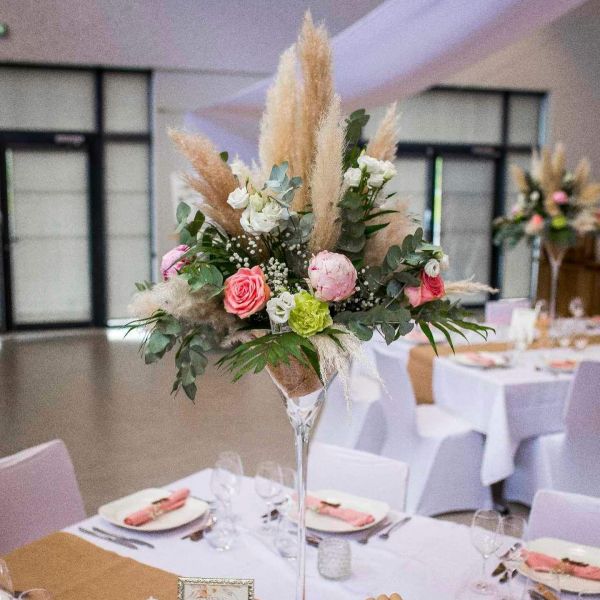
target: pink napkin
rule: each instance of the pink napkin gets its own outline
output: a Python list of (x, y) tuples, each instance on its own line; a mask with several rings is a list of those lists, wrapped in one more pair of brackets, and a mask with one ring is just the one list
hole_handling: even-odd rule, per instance
[(566, 560), (562, 560), (540, 553), (529, 551), (526, 554), (526, 564), (536, 571), (547, 572), (554, 570), (558, 567), (560, 571), (566, 574), (581, 578), (600, 581), (600, 567), (596, 567)]
[(157, 519), (161, 514), (175, 510), (184, 506), (190, 493), (190, 489), (184, 488), (174, 492), (168, 497), (155, 502), (148, 506), (129, 515), (124, 519), (124, 523), (131, 526), (140, 526), (148, 522)]
[(473, 352), (468, 352), (470, 353), (465, 353), (465, 357), (474, 364), (486, 367), (491, 367), (496, 364), (494, 360), (489, 357), (483, 356), (481, 354)]
[(349, 523), (355, 527), (362, 527), (375, 521), (373, 515), (352, 509), (332, 506), (315, 497), (306, 496), (306, 507), (320, 514), (330, 516), (344, 521)]

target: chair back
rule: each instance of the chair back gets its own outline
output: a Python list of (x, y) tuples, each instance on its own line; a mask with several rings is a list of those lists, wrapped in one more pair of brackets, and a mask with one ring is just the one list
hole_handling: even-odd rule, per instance
[(585, 436), (590, 436), (600, 440), (600, 361), (584, 361), (579, 366), (570, 386), (569, 397), (566, 409), (565, 420), (568, 437), (572, 438), (572, 443), (577, 444), (577, 440)]
[(86, 517), (73, 466), (67, 448), (61, 440), (54, 440), (0, 459), (0, 555), (5, 554), (14, 549), (74, 523)]
[(513, 311), (516, 308), (526, 308), (530, 307), (530, 301), (526, 298), (509, 298), (505, 299), (502, 299), (485, 302), (485, 323), (492, 325), (510, 325)]
[(529, 519), (528, 536), (530, 540), (543, 537), (557, 538), (580, 544), (595, 546), (600, 546), (600, 498), (544, 489), (537, 492), (534, 498)]
[(308, 472), (308, 489), (314, 491), (330, 489), (386, 502), (393, 510), (403, 511), (405, 507), (408, 476), (409, 469), (407, 464), (390, 458), (352, 449), (315, 442), (310, 448)]
[(385, 420), (387, 432), (381, 453), (387, 456), (408, 461), (418, 442), (419, 438), (416, 419), (416, 401), (407, 366), (406, 360), (394, 353), (393, 345), (389, 348), (381, 347), (375, 353), (375, 358), (379, 375), (382, 381), (382, 387), (379, 400)]

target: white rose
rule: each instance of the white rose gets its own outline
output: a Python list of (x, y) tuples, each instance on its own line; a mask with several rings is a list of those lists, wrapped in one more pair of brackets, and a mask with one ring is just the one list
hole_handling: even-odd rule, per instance
[(279, 204), (278, 202), (271, 200), (264, 206), (262, 210), (262, 214), (267, 218), (277, 223), (282, 220), (287, 220), (289, 217), (287, 209)]
[(424, 270), (427, 275), (431, 277), (435, 277), (439, 276), (440, 272), (440, 262), (432, 257), (425, 265)]
[(380, 188), (383, 186), (384, 182), (384, 177), (383, 173), (372, 173), (368, 179), (367, 183), (368, 183), (369, 187), (374, 188)]
[(227, 202), (229, 205), (235, 209), (243, 209), (247, 207), (249, 200), (249, 195), (245, 188), (237, 188), (229, 194)]
[(266, 309), (271, 321), (278, 324), (283, 324), (288, 321), (290, 312), (295, 307), (295, 300), (293, 295), (288, 292), (282, 292), (279, 296), (272, 298), (267, 302)]
[(344, 183), (349, 187), (355, 187), (359, 185), (362, 177), (362, 172), (360, 168), (349, 168), (344, 174)]
[(539, 192), (536, 190), (534, 190), (530, 195), (530, 199), (535, 202), (538, 200), (539, 200), (540, 196)]
[(254, 211), (258, 212), (262, 211), (265, 204), (265, 200), (260, 193), (253, 193), (249, 198), (249, 205)]
[(254, 235), (259, 235), (263, 233), (268, 233), (277, 226), (278, 223), (262, 213), (253, 209), (252, 206), (248, 206), (244, 211), (240, 219), (240, 223), (243, 229), (247, 232)]
[(366, 170), (370, 174), (383, 172), (382, 162), (376, 159), (365, 154), (362, 154), (357, 160), (358, 164), (360, 168)]
[(383, 176), (386, 181), (394, 177), (397, 173), (395, 165), (390, 161), (382, 161)]
[(449, 256), (445, 254), (444, 253), (440, 261), (440, 263), (441, 269), (445, 271), (446, 270), (448, 269), (450, 265), (449, 262)]

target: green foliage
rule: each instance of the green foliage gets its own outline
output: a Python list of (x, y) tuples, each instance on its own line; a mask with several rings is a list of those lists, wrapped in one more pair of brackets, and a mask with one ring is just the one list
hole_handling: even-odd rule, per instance
[(276, 193), (278, 202), (285, 206), (289, 206), (292, 200), (296, 189), (301, 186), (303, 180), (299, 177), (293, 177), (290, 179), (287, 174), (289, 164), (285, 161), (280, 164), (273, 166), (269, 177), (264, 186), (270, 189)]
[(346, 120), (346, 124), (345, 145), (346, 151), (344, 159), (344, 172), (356, 162), (361, 150), (359, 144), (361, 140), (363, 128), (368, 123), (370, 116), (366, 113), (365, 109), (359, 109), (350, 114)]

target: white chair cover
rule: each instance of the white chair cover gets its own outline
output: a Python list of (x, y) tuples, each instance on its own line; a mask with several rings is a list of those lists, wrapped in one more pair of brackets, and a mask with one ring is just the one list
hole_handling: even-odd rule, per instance
[(67, 448), (61, 440), (55, 440), (0, 459), (0, 555), (7, 553), (16, 548), (72, 524), (85, 518), (85, 512), (72, 463)]
[(600, 546), (600, 498), (549, 490), (539, 490), (534, 498), (530, 515), (528, 531), (528, 538), (532, 540), (543, 537), (553, 537), (585, 545)]
[(513, 475), (507, 481), (505, 491), (506, 497), (530, 505), (538, 489), (546, 488), (600, 497), (600, 466), (598, 460), (600, 456), (600, 402), (598, 397), (600, 386), (600, 362), (587, 361), (581, 363), (571, 384), (565, 417), (566, 432), (546, 435), (524, 441), (519, 448), (515, 460), (516, 467)]
[(310, 450), (308, 473), (308, 489), (314, 491), (328, 489), (333, 489), (359, 496), (387, 502), (393, 510), (403, 511), (405, 507), (407, 484), (409, 469), (406, 463), (369, 453), (322, 443), (314, 442)]
[(509, 299), (504, 299), (489, 301), (485, 302), (485, 323), (492, 325), (510, 325), (513, 312), (515, 308), (530, 308), (530, 300), (526, 298), (507, 298)]
[(480, 476), (483, 453), (483, 436), (471, 430), (469, 424), (434, 405), (417, 405), (405, 361), (398, 360), (394, 353), (380, 345), (375, 351), (377, 366), (385, 387), (379, 396), (387, 428), (382, 454), (408, 463), (412, 472), (408, 491), (407, 506), (409, 511), (425, 515), (431, 515), (460, 510), (474, 509), (492, 505), (490, 489), (482, 485)]

